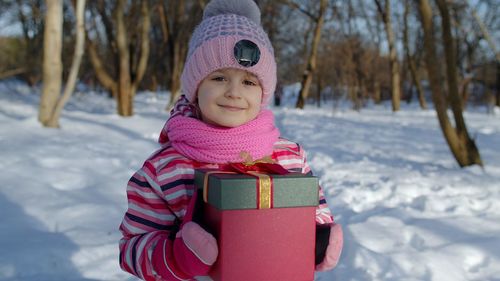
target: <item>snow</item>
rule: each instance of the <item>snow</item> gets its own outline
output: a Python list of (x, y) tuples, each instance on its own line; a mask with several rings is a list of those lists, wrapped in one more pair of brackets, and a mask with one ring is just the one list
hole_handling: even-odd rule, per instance
[[(487, 114), (484, 108), (470, 108), (465, 115), (469, 131), (476, 141), (484, 161), (484, 168), (477, 167), (459, 168), (446, 145), (433, 110), (420, 110), (414, 105), (403, 105), (401, 112), (393, 113), (387, 104), (365, 108), (358, 113), (344, 105), (316, 107), (311, 105), (302, 111), (291, 108), (293, 97), (283, 102), (288, 106), (273, 109), (282, 135), (300, 143), (306, 148), (311, 166), (319, 177), (336, 220), (344, 226), (345, 240), (344, 252), (340, 264), (334, 271), (316, 274), (316, 281), (340, 280), (500, 280), (500, 148), (500, 113)], [(125, 185), (130, 176), (157, 147), (156, 140), (162, 126), (168, 115), (164, 108), (168, 100), (167, 93), (139, 93), (135, 104), (136, 114), (130, 118), (122, 118), (115, 115), (114, 102), (106, 97), (86, 90), (76, 93), (66, 107), (61, 120), (61, 129), (42, 129), (37, 120), (39, 89), (29, 88), (16, 81), (0, 82), (0, 214), (0, 280), (42, 281), (137, 280), (119, 269), (118, 262), (118, 227), (126, 208)]]

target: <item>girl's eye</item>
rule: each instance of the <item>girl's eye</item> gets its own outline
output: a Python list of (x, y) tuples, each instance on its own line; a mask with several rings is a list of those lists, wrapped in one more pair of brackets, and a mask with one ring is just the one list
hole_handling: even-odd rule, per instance
[(225, 78), (222, 76), (216, 76), (214, 77), (210, 80), (217, 81), (225, 81)]
[(248, 86), (256, 86), (257, 84), (257, 83), (251, 80), (244, 80), (244, 84)]

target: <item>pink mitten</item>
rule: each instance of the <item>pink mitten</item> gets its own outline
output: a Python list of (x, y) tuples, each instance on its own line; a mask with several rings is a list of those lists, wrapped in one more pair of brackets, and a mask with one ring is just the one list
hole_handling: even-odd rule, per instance
[(173, 251), (176, 262), (182, 271), (191, 276), (195, 276), (206, 275), (216, 260), (218, 255), (218, 247), (216, 239), (195, 222), (189, 221), (183, 225), (180, 231), (178, 232), (174, 241)]
[(328, 245), (326, 249), (325, 255), (323, 259), (320, 263), (316, 265), (316, 271), (327, 271), (333, 269), (337, 264), (339, 260), (342, 251), (343, 243), (343, 233), (341, 225), (337, 224), (333, 224), (330, 229), (330, 233), (328, 241)]

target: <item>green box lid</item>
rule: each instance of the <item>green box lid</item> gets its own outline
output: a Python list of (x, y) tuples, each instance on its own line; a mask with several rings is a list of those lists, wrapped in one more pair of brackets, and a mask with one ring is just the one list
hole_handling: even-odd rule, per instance
[[(230, 174), (221, 172), (210, 174), (208, 180), (208, 198), (207, 202), (216, 208), (223, 210), (246, 209), (257, 209), (257, 180), (254, 176), (243, 174)], [(283, 175), (270, 175), (273, 181), (272, 197), (273, 199), (273, 208), (295, 207), (314, 206), (318, 206), (318, 181), (317, 177), (294, 173)], [(201, 190), (200, 195), (202, 197), (205, 174), (211, 170), (201, 170), (199, 169), (195, 171), (195, 187)]]

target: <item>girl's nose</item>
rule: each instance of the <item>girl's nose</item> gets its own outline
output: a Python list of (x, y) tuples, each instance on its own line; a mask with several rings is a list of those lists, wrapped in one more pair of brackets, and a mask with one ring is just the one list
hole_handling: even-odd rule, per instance
[(240, 88), (240, 84), (235, 81), (230, 81), (228, 84), (225, 94), (226, 97), (231, 98), (241, 98)]

